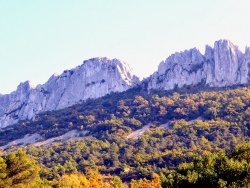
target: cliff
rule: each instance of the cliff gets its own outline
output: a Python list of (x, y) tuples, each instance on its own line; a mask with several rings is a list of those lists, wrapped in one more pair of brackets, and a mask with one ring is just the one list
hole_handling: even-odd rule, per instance
[(178, 52), (173, 54), (158, 66), (158, 71), (151, 75), (146, 81), (148, 85), (148, 90), (153, 89), (162, 89), (167, 90), (172, 89), (176, 86), (181, 87), (185, 85), (193, 85), (197, 84), (201, 82), (205, 82), (209, 86), (214, 87), (231, 86), (237, 84), (244, 84), (249, 81), (250, 53), (250, 48), (246, 48), (245, 53), (243, 53), (239, 50), (237, 46), (233, 45), (230, 41), (226, 40), (219, 40), (214, 43), (214, 47), (206, 46), (205, 55), (201, 54), (198, 49), (194, 48), (183, 52)]
[(53, 75), (45, 84), (34, 87), (28, 81), (20, 84), (17, 88), (17, 90), (7, 95), (0, 95), (0, 127), (5, 127), (24, 119), (32, 119), (37, 114), (44, 111), (49, 111), (61, 109), (81, 102), (89, 98), (98, 98), (103, 96), (112, 92), (122, 92), (134, 86), (139, 83), (139, 79), (131, 72), (131, 69), (127, 63), (114, 59), (111, 60), (106, 58), (94, 58), (83, 62), (83, 64), (73, 69), (64, 71), (61, 75)]

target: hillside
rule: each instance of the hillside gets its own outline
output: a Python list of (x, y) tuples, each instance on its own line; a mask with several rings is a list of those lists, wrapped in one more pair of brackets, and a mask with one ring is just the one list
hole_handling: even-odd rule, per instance
[[(28, 134), (39, 134), (44, 140), (65, 134), (72, 130), (85, 131), (86, 135), (82, 135), (68, 142), (60, 142), (40, 147), (31, 145), (26, 148), (27, 152), (35, 157), (38, 162), (46, 166), (47, 171), (44, 176), (48, 179), (55, 178), (57, 174), (69, 174), (78, 171), (85, 173), (90, 169), (98, 169), (101, 174), (119, 175), (125, 181), (129, 181), (133, 178), (150, 177), (153, 172), (169, 174), (183, 162), (191, 162), (198, 156), (207, 156), (222, 152), (230, 153), (235, 146), (249, 141), (250, 93), (250, 86), (238, 86), (234, 88), (213, 88), (201, 86), (188, 86), (183, 88), (169, 91), (155, 91), (150, 94), (142, 88), (134, 88), (122, 93), (114, 93), (99, 99), (90, 100), (66, 109), (50, 112), (46, 112), (37, 116), (35, 121), (23, 121), (18, 124), (2, 129), (0, 136), (2, 145)], [(137, 138), (127, 138), (131, 133), (144, 127), (150, 125), (146, 131)], [(14, 145), (8, 149), (16, 149)]]
[[(56, 111), (50, 111), (37, 115), (34, 121), (27, 120), (21, 121), (17, 124), (2, 129), (0, 136), (2, 145), (7, 142), (24, 137), (26, 135), (36, 133), (45, 139), (61, 135), (71, 130), (85, 131), (90, 135), (99, 138), (106, 138), (107, 135), (119, 133), (122, 137), (135, 130), (149, 124), (156, 126), (167, 123), (172, 124), (176, 121), (183, 119), (187, 121), (198, 119), (205, 121), (209, 121), (215, 119), (220, 119), (231, 124), (233, 123), (240, 124), (246, 124), (248, 104), (248, 87), (239, 87), (238, 89), (206, 88), (212, 91), (205, 91), (199, 90), (205, 86), (194, 86), (192, 87), (188, 86), (183, 88), (169, 91), (153, 91), (150, 94), (142, 88), (134, 88), (122, 93), (115, 93), (95, 100), (91, 99), (78, 105)], [(232, 94), (235, 98), (231, 98)]]

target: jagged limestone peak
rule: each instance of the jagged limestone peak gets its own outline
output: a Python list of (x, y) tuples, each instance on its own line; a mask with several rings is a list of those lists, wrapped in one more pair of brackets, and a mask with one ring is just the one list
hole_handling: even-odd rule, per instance
[(0, 96), (0, 127), (5, 127), (15, 123), (19, 120), (34, 118), (35, 115), (44, 111), (61, 109), (81, 102), (89, 98), (98, 98), (103, 96), (112, 92), (122, 92), (134, 86), (139, 83), (139, 79), (130, 71), (132, 70), (128, 64), (117, 59), (110, 59), (103, 57), (105, 58), (95, 58), (87, 60), (81, 65), (73, 69), (65, 70), (62, 74), (58, 75), (55, 74), (50, 77), (48, 81), (44, 84), (33, 87), (29, 81), (22, 83), (18, 86), (17, 90), (7, 95)]
[(247, 61), (246, 57), (249, 57), (250, 52), (247, 48), (245, 54), (240, 51), (238, 47), (228, 40), (219, 40), (214, 43), (214, 48), (207, 45), (205, 48), (205, 55), (201, 54), (200, 51), (195, 48), (181, 52), (177, 52), (171, 55), (163, 62), (159, 65), (157, 73), (156, 72), (148, 78), (148, 90), (153, 89), (172, 89), (177, 86), (181, 87), (185, 85), (194, 85), (199, 83), (204, 82), (210, 86), (215, 86), (219, 87), (224, 86), (230, 86), (230, 85), (247, 83), (249, 81), (248, 70)]

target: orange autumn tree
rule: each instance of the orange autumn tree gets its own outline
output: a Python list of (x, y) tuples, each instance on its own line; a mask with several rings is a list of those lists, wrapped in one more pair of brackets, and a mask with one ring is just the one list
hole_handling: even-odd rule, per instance
[(130, 184), (130, 188), (162, 188), (159, 175), (158, 175), (154, 173), (152, 176), (152, 180), (151, 181), (144, 178), (145, 179), (136, 180), (132, 180)]

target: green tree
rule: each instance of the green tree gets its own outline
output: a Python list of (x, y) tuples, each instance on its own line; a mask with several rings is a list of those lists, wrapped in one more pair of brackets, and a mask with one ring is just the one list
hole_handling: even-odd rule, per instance
[(40, 182), (41, 182), (39, 175), (40, 168), (39, 167), (36, 163), (36, 161), (26, 154), (26, 152), (22, 149), (20, 149), (16, 152), (12, 152), (7, 155), (5, 159), (5, 163), (4, 165), (4, 161), (1, 157), (0, 162), (1, 174), (1, 178), (2, 184), (4, 181), (4, 188), (13, 187), (11, 188), (18, 187), (36, 187), (36, 185)]
[(1, 156), (0, 158), (0, 187), (4, 187), (6, 184), (9, 185), (9, 178), (7, 178), (7, 165), (5, 161)]
[(121, 181), (120, 177), (116, 176), (113, 176), (113, 187), (116, 188), (122, 188), (123, 187), (122, 180)]

